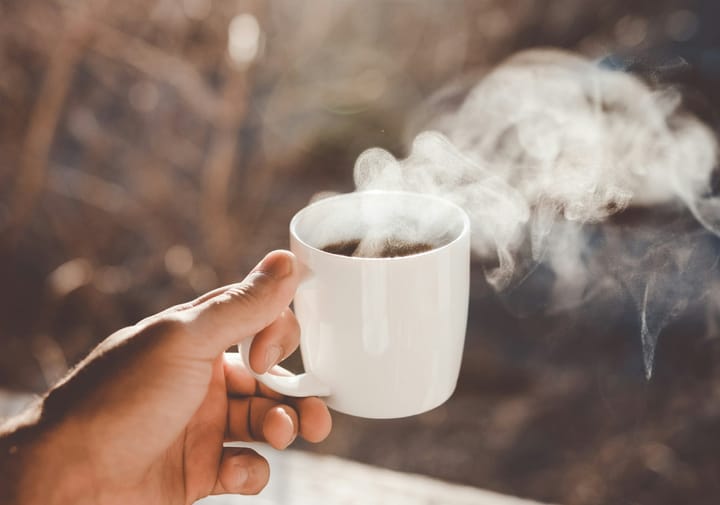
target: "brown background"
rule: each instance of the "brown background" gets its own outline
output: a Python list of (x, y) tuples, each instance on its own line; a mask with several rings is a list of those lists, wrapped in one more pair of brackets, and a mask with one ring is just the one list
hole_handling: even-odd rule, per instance
[[(619, 54), (648, 79), (677, 80), (706, 121), (717, 128), (720, 55), (715, 2), (631, 2), (588, 0), (434, 1), (424, 0), (219, 2), (210, 0), (80, 1), (0, 0), (0, 387), (42, 392), (107, 334), (150, 313), (222, 283), (236, 280), (269, 249), (287, 246), (288, 219), (318, 191), (352, 191), (352, 164), (366, 147), (381, 146), (400, 156), (424, 112), (423, 103), (445, 84), (471, 79), (519, 49), (547, 45), (576, 49), (592, 57)], [(620, 293), (613, 304), (593, 304), (571, 314), (513, 316), (511, 294), (499, 298), (485, 283), (480, 262), (473, 269), (470, 320), (463, 368), (456, 395), (443, 408), (406, 420), (368, 421), (336, 415), (333, 435), (313, 450), (509, 493), (567, 504), (716, 504), (720, 498), (720, 394), (717, 321), (706, 314), (706, 301), (695, 303), (661, 335), (653, 381), (643, 376), (637, 312), (628, 296)], [(262, 31), (260, 53), (250, 65), (238, 67), (227, 56), (228, 28), (235, 15), (254, 15)], [(677, 24), (684, 8), (696, 13), (701, 24), (693, 37), (679, 41)], [(689, 63), (679, 74), (663, 75), (654, 62), (680, 54)], [(641, 216), (642, 227), (669, 219), (650, 212)], [(669, 216), (691, 232), (696, 226), (680, 212)], [(637, 227), (637, 221), (620, 217), (610, 226)], [(708, 285), (719, 280), (715, 269)], [(716, 239), (706, 238), (719, 251)]]

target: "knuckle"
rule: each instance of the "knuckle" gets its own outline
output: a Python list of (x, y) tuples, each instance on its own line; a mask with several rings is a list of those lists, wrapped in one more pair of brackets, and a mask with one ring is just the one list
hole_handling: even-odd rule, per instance
[(261, 272), (257, 272), (248, 277), (244, 282), (230, 288), (224, 293), (212, 299), (208, 303), (211, 307), (216, 306), (220, 307), (229, 304), (249, 306), (256, 306), (265, 302), (269, 295), (269, 287), (274, 280), (266, 274)]
[(161, 340), (177, 338), (184, 336), (187, 332), (187, 326), (183, 320), (169, 315), (165, 317), (159, 318), (151, 322), (143, 328), (142, 332), (145, 338)]
[(190, 309), (194, 306), (192, 302), (186, 302), (178, 305), (173, 308), (172, 312), (179, 312), (184, 311)]

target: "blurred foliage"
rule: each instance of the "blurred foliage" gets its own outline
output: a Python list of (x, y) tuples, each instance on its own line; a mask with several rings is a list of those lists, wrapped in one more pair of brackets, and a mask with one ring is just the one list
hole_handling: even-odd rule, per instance
[[(238, 1), (190, 0), (0, 0), (0, 386), (42, 391), (107, 334), (150, 313), (242, 276), (268, 249), (287, 246), (288, 219), (318, 191), (351, 191), (353, 159), (366, 147), (382, 146), (398, 154), (428, 112), (425, 102), (446, 85), (461, 84), (520, 48), (549, 45), (572, 48), (591, 56), (626, 55), (679, 43), (706, 65), (709, 76), (720, 62), (695, 36), (701, 19), (691, 8), (696, 4), (678, 1), (560, 0), (448, 0)], [(571, 458), (563, 453), (548, 461), (541, 434), (527, 427), (533, 419), (550, 431), (585, 415), (583, 393), (595, 386), (582, 372), (518, 367), (519, 345), (544, 353), (527, 340), (504, 343), (507, 331), (534, 331), (496, 313), (481, 275), (473, 280), (475, 309), (458, 399), (445, 408), (404, 424), (370, 426), (340, 417), (335, 436), (322, 449), (390, 466), (564, 503), (608, 503), (646, 481), (629, 481), (622, 472), (598, 473), (620, 461), (635, 461), (656, 474), (672, 473), (683, 490), (709, 482), (705, 466), (695, 474), (684, 466), (672, 466), (673, 455), (660, 441), (645, 440), (632, 455), (624, 452), (632, 435), (603, 438), (589, 430), (563, 442), (589, 446)], [(602, 340), (609, 348), (627, 350), (627, 342)], [(482, 332), (496, 336), (483, 343), (472, 337)], [(669, 503), (657, 492), (652, 503)], [(544, 474), (533, 460), (547, 463)], [(548, 329), (549, 342), (559, 342)]]
[(543, 6), (528, 0), (468, 2), (458, 1), (333, 2), (170, 0), (111, 2), (103, 0), (69, 1), (20, 0), (0, 2), (0, 250), (4, 282), (2, 318), (3, 382), (41, 390), (56, 374), (38, 382), (45, 358), (22, 352), (28, 340), (56, 341), (66, 359), (54, 369), (75, 361), (103, 335), (148, 313), (238, 277), (268, 249), (285, 245), (288, 218), (318, 190), (351, 190), (351, 166), (356, 154), (375, 144), (401, 152), (410, 116), (437, 88), (482, 70), (520, 47), (542, 43), (582, 46), (596, 51), (610, 44), (616, 19), (641, 19), (636, 12), (622, 18), (613, 2), (555, 1)]

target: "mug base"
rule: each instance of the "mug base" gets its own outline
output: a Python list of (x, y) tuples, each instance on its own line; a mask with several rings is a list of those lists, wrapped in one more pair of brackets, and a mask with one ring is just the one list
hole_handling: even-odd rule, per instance
[(381, 406), (377, 405), (368, 405), (361, 407), (345, 405), (341, 402), (336, 402), (332, 396), (326, 398), (327, 406), (334, 411), (351, 416), (368, 419), (400, 419), (422, 414), (432, 410), (442, 405), (450, 399), (455, 389), (455, 385), (448, 394), (418, 407), (411, 408), (406, 405)]

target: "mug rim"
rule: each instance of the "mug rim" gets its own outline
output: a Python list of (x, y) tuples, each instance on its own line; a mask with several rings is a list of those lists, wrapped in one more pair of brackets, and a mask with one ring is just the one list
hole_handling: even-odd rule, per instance
[[(318, 254), (331, 257), (354, 262), (363, 261), (371, 262), (382, 261), (399, 261), (436, 254), (449, 248), (469, 234), (470, 230), (470, 220), (468, 214), (462, 207), (447, 199), (437, 195), (417, 192), (394, 190), (366, 190), (345, 193), (323, 198), (308, 205), (297, 211), (291, 220), (289, 228), (291, 236), (304, 247)], [(355, 197), (359, 198), (365, 195), (394, 195), (432, 200), (448, 206), (457, 210), (462, 221), (462, 227), (457, 236), (448, 243), (424, 252), (404, 256), (388, 257), (370, 257), (348, 256), (325, 251), (306, 242), (297, 232), (298, 223), (304, 214), (317, 206), (324, 205), (336, 200)]]

